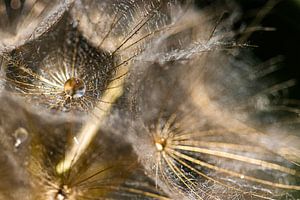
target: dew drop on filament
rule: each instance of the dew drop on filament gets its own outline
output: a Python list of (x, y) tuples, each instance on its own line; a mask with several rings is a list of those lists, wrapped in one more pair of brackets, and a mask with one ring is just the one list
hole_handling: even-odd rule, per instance
[(67, 80), (64, 85), (64, 90), (65, 94), (71, 97), (72, 98), (79, 98), (85, 95), (86, 87), (84, 83), (81, 79), (77, 78), (71, 78)]
[(16, 10), (20, 8), (21, 6), (21, 1), (19, 0), (11, 0), (10, 4), (11, 8)]
[(67, 189), (66, 185), (65, 187), (64, 185), (63, 189), (59, 189), (56, 195), (55, 196), (55, 200), (67, 200), (67, 196), (66, 191), (63, 190)]
[(164, 151), (165, 147), (166, 147), (167, 143), (166, 139), (162, 138), (157, 139), (155, 140), (155, 144), (157, 151), (162, 152), (160, 151)]
[(28, 136), (28, 134), (27, 130), (21, 127), (17, 129), (14, 133), (15, 141), (14, 146), (15, 148), (19, 148), (22, 143), (25, 142)]

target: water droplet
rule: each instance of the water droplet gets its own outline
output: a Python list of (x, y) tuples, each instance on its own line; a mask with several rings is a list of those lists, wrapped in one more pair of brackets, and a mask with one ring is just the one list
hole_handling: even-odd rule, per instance
[(73, 98), (78, 98), (82, 97), (85, 93), (86, 89), (86, 87), (84, 83), (81, 79), (77, 78), (71, 78), (67, 80), (64, 85), (64, 93)]
[(56, 197), (56, 200), (65, 200), (65, 196), (63, 194), (59, 193), (58, 193)]
[(160, 139), (156, 139), (155, 142), (156, 149), (160, 152), (164, 150), (166, 146), (167, 142), (164, 138), (158, 138)]
[(71, 192), (69, 188), (67, 187), (69, 186), (64, 185), (60, 188), (59, 188), (55, 196), (55, 200), (65, 200), (69, 199), (68, 196), (70, 193)]
[(16, 10), (20, 8), (21, 6), (21, 1), (19, 0), (11, 0), (10, 5), (11, 8)]
[(14, 144), (15, 148), (17, 148), (24, 142), (25, 142), (28, 137), (28, 134), (27, 130), (21, 127), (14, 131), (15, 142)]

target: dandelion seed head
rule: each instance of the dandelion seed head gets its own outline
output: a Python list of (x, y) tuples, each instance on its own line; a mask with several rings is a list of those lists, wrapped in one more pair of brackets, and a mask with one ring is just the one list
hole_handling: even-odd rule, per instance
[[(1, 96), (1, 104), (0, 113), (5, 111), (5, 115), (0, 115), (0, 126), (3, 130), (0, 142), (0, 160), (4, 163), (0, 168), (0, 174), (6, 181), (0, 181), (0, 199), (10, 199), (14, 200), (23, 197), (27, 200), (33, 199), (42, 200), (74, 200), (90, 198), (129, 199), (135, 198), (154, 199), (160, 198), (166, 200), (167, 198), (156, 188), (151, 180), (143, 172), (138, 164), (129, 144), (119, 138), (109, 137), (110, 133), (108, 129), (101, 130), (102, 134), (97, 136), (76, 161), (72, 159), (71, 166), (68, 170), (63, 170), (63, 173), (57, 173), (56, 166), (64, 157), (71, 143), (76, 143), (77, 131), (82, 121), (72, 121), (70, 118), (66, 119), (55, 120), (55, 118), (37, 115), (33, 110), (28, 110), (24, 109), (24, 104), (9, 98), (7, 99)], [(27, 136), (26, 142), (22, 143), (15, 152), (15, 137), (23, 135), (26, 130)], [(18, 116), (14, 115), (13, 108), (18, 111)], [(122, 151), (122, 155), (118, 154)]]
[[(58, 23), (58, 33), (62, 36), (61, 41), (56, 41), (51, 39), (53, 35), (58, 34), (54, 31), (42, 37), (40, 41), (36, 41), (26, 45), (20, 49), (9, 54), (4, 54), (3, 57), (4, 62), (2, 64), (4, 84), (6, 90), (18, 95), (30, 102), (35, 102), (41, 107), (45, 107), (53, 111), (61, 111), (68, 112), (70, 111), (87, 113), (96, 107), (107, 87), (113, 77), (115, 72), (114, 65), (114, 59), (106, 52), (91, 47), (76, 31), (76, 27), (69, 27), (73, 25), (63, 20), (63, 25), (67, 25), (67, 28)], [(52, 43), (54, 47), (49, 49), (43, 46), (43, 41), (48, 41)], [(30, 52), (32, 47), (40, 48), (40, 52)], [(37, 57), (40, 59), (34, 60), (33, 57)], [(32, 55), (27, 55), (28, 50)], [(111, 103), (107, 99), (106, 104)]]
[[(175, 194), (191, 199), (247, 199), (252, 198), (265, 199), (278, 197), (299, 189), (299, 185), (296, 180), (299, 169), (297, 164), (290, 161), (271, 146), (279, 147), (282, 140), (272, 139), (271, 135), (255, 127), (250, 121), (250, 113), (268, 106), (269, 102), (266, 96), (254, 95), (260, 89), (257, 84), (249, 83), (245, 73), (251, 68), (244, 63), (245, 67), (232, 66), (230, 61), (224, 56), (222, 51), (216, 50), (207, 54), (207, 57), (203, 55), (195, 56), (198, 60), (194, 64), (194, 60), (183, 62), (167, 63), (156, 63), (143, 72), (143, 78), (138, 80), (137, 88), (133, 88), (134, 106), (139, 107), (130, 111), (138, 120), (129, 133), (129, 139), (146, 170), (149, 174), (164, 191), (171, 196)], [(223, 60), (222, 64), (215, 65), (216, 55)], [(260, 142), (264, 138), (272, 144)], [(249, 103), (243, 109), (242, 102)], [(250, 98), (249, 102), (241, 99)], [(196, 92), (198, 97), (192, 95)], [(204, 62), (203, 66), (198, 63)], [(277, 141), (276, 145), (272, 145)]]

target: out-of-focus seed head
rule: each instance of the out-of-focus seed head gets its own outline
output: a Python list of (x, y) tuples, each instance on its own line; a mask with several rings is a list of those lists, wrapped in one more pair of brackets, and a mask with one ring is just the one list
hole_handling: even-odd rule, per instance
[[(103, 198), (116, 199), (124, 199), (141, 198), (150, 200), (155, 199), (167, 200), (168, 198), (155, 186), (153, 181), (144, 175), (141, 167), (137, 162), (136, 157), (128, 144), (119, 138), (109, 136), (108, 130), (101, 129), (102, 134), (97, 134), (97, 136), (77, 161), (73, 160), (69, 169), (59, 173), (56, 167), (59, 162), (64, 159), (69, 149), (71, 144), (75, 144), (79, 148), (81, 144), (77, 140), (80, 123), (67, 119), (64, 121), (52, 116), (45, 117), (24, 109), (24, 104), (13, 100), (6, 96), (1, 96), (1, 105), (0, 113), (6, 113), (0, 116), (0, 128), (2, 136), (0, 142), (0, 160), (6, 161), (0, 168), (0, 174), (3, 179), (0, 184), (0, 199), (9, 199), (16, 200), (22, 198), (29, 200), (33, 199), (42, 200), (78, 200)], [(15, 115), (14, 111), (18, 111), (18, 115)]]
[(37, 38), (46, 32), (58, 21), (73, 2), (73, 0), (65, 0), (61, 1), (55, 0), (50, 2), (42, 0), (5, 0), (0, 2), (0, 39), (1, 37), (0, 46), (0, 52), (11, 50), (16, 47), (18, 47), (29, 41)]

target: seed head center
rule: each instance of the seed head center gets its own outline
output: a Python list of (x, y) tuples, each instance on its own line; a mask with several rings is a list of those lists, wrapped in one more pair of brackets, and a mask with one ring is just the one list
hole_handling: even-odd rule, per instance
[(84, 83), (81, 79), (77, 78), (71, 78), (67, 80), (64, 85), (64, 90), (65, 94), (73, 98), (78, 98), (82, 97), (85, 93), (86, 89), (86, 87)]
[(156, 148), (159, 152), (164, 151), (165, 147), (166, 147), (167, 143), (166, 139), (162, 138), (157, 139), (155, 140), (155, 144)]

